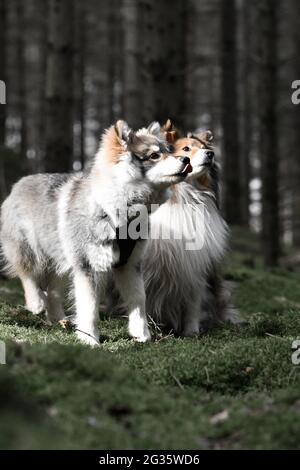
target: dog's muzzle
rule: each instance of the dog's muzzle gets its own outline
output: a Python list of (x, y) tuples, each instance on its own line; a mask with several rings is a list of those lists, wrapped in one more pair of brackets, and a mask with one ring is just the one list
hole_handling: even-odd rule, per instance
[(213, 151), (209, 150), (205, 152), (205, 157), (204, 166), (211, 166), (213, 162), (215, 154)]
[(178, 173), (178, 175), (182, 176), (186, 176), (193, 171), (193, 169), (190, 163), (190, 158), (186, 156), (182, 157), (179, 157), (179, 159), (182, 163), (186, 164), (185, 165), (181, 172)]

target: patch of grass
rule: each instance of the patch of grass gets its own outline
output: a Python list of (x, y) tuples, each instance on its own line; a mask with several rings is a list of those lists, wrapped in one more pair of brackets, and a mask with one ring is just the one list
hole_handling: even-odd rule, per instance
[(68, 445), (65, 436), (59, 432), (47, 414), (29, 397), (24, 394), (23, 387), (18, 387), (16, 382), (10, 373), (8, 373), (2, 365), (0, 372), (0, 412), (1, 416), (0, 425), (0, 449), (13, 449), (11, 448), (25, 449), (62, 448)]
[[(10, 379), (25, 403), (30, 403), (34, 396), (35, 408), (33, 416), (31, 408), (26, 408), (28, 413), (27, 419), (31, 426), (31, 439), (28, 439), (24, 428), (19, 428), (20, 413), (16, 412), (6, 424), (11, 431), (17, 429), (25, 436), (21, 446), (53, 447), (53, 437), (49, 440), (49, 429), (56, 430), (53, 435), (62, 446), (68, 448), (168, 448), (172, 449), (185, 448), (213, 449), (228, 448), (299, 448), (300, 421), (296, 418), (300, 411), (299, 386), (293, 385), (267, 394), (253, 390), (235, 395), (183, 385), (179, 386), (180, 375), (175, 382), (165, 386), (155, 385), (144, 376), (129, 369), (111, 354), (100, 349), (96, 352), (80, 346), (65, 346), (56, 344), (31, 346), (10, 344), (8, 350)], [(9, 435), (1, 433), (1, 447), (12, 448), (19, 445), (20, 441), (12, 431)], [(47, 440), (41, 435), (36, 421), (35, 414), (43, 416), (43, 421), (47, 423), (46, 432)], [(225, 420), (217, 418), (225, 411), (227, 416)], [(173, 371), (174, 379), (177, 371)]]
[(291, 359), (293, 339), (300, 338), (300, 275), (280, 270), (266, 272), (257, 263), (255, 268), (243, 264), (235, 258), (227, 267), (227, 277), (236, 284), (234, 301), (248, 322), (247, 326), (240, 328), (230, 326), (214, 330), (199, 338), (187, 339), (160, 336), (149, 344), (137, 344), (128, 337), (125, 318), (104, 318), (101, 322), (102, 345), (99, 349), (93, 350), (78, 344), (74, 334), (58, 327), (50, 328), (42, 318), (31, 316), (20, 304), (22, 299), (17, 282), (3, 281), (0, 285), (0, 338), (7, 342), (7, 366), (0, 366), (0, 398), (5, 415), (0, 424), (0, 448), (40, 448), (44, 447), (81, 448), (137, 448), (180, 449), (300, 448), (300, 366), (293, 365)]

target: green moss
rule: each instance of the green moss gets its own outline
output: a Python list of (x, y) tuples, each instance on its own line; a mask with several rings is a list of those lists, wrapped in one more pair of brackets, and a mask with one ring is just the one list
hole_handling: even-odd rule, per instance
[(3, 418), (0, 423), (0, 448), (40, 448), (44, 447), (81, 448), (194, 448), (229, 449), (248, 448), (259, 449), (300, 448), (300, 366), (293, 365), (291, 359), (293, 339), (300, 338), (300, 275), (280, 270), (265, 272), (258, 261), (251, 268), (235, 255), (228, 262), (227, 277), (236, 283), (234, 300), (248, 323), (244, 328), (231, 327), (219, 328), (199, 338), (187, 339), (160, 336), (150, 344), (136, 344), (128, 337), (125, 319), (104, 318), (101, 323), (101, 347), (95, 350), (79, 345), (74, 334), (57, 327), (51, 328), (41, 318), (31, 316), (21, 305), (22, 295), (15, 281), (3, 281), (0, 285), (0, 338), (7, 341), (7, 365), (0, 366), (0, 391)]

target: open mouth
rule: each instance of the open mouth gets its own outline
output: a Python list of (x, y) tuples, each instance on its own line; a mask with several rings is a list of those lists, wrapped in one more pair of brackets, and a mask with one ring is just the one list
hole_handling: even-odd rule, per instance
[(193, 168), (191, 164), (189, 163), (184, 166), (185, 167), (181, 170), (182, 171), (173, 175), (174, 176), (180, 176), (185, 177), (194, 170), (193, 169)]

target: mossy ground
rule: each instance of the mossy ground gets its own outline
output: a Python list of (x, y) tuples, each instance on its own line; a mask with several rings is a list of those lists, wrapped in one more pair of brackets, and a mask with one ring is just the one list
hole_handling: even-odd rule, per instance
[[(40, 318), (31, 316), (22, 306), (22, 293), (17, 281), (1, 281), (0, 286), (0, 337), (7, 344), (7, 365), (0, 365), (0, 448), (91, 448), (222, 449), (275, 449), (300, 448), (300, 366), (291, 364), (292, 342), (300, 336), (300, 274), (280, 270), (264, 271), (255, 254), (242, 256), (244, 239), (239, 238), (235, 252), (229, 257), (225, 276), (236, 283), (234, 301), (249, 324), (242, 328), (229, 326), (195, 339), (182, 339), (156, 334), (156, 340), (149, 344), (136, 344), (128, 337), (125, 319), (107, 318), (101, 321), (102, 344), (99, 349), (93, 350), (78, 344), (73, 333), (57, 327), (51, 328)], [(253, 242), (247, 239), (247, 246)]]

